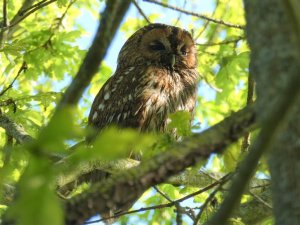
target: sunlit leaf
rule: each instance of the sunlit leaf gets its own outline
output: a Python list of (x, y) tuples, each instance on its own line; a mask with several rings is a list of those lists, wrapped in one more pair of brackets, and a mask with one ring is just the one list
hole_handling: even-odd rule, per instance
[(60, 225), (64, 224), (62, 208), (58, 199), (57, 195), (53, 191), (54, 177), (48, 161), (44, 161), (35, 157), (32, 157), (29, 164), (20, 181), (18, 189), (19, 193), (15, 203), (9, 212), (10, 218), (16, 220), (17, 224), (22, 225), (42, 224), (49, 225), (55, 224)]

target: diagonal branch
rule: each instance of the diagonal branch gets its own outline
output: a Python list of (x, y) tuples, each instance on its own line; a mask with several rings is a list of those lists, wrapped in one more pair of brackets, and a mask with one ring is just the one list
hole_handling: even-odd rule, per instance
[(59, 29), (62, 25), (63, 21), (72, 5), (77, 1), (75, 0), (70, 0), (69, 4), (66, 6), (65, 10), (61, 16), (57, 18), (56, 19), (56, 23), (51, 29), (51, 33), (49, 37), (45, 43), (44, 44), (45, 47), (48, 43), (51, 43), (51, 39), (53, 38), (55, 34), (55, 30), (59, 30)]
[[(224, 183), (230, 179), (228, 179), (226, 180), (222, 183), (220, 183), (216, 189), (210, 193), (210, 194), (203, 204), (201, 206), (199, 213), (197, 214), (195, 219), (193, 225), (197, 225), (204, 211), (208, 206), (209, 203), (211, 203), (217, 193), (218, 192), (220, 191)], [(228, 174), (229, 177), (233, 176), (231, 175), (233, 174)]]
[(114, 1), (108, 1), (105, 9), (101, 16), (100, 24), (97, 31), (96, 35), (90, 48), (75, 77), (63, 96), (57, 108), (58, 109), (65, 105), (75, 105), (79, 100), (82, 94), (85, 89), (89, 84), (92, 78), (97, 72), (101, 63), (114, 36), (130, 4), (129, 0), (120, 1), (122, 0), (118, 0)]
[[(21, 6), (18, 11), (11, 20), (11, 23), (14, 23), (22, 18), (22, 15), (19, 13), (27, 9), (32, 7), (32, 6), (36, 0), (24, 0), (23, 4)], [(9, 32), (12, 33), (16, 30), (18, 26), (16, 25), (15, 27), (11, 28), (10, 28)]]
[(104, 182), (95, 185), (86, 193), (77, 196), (65, 202), (66, 216), (66, 224), (81, 224), (89, 217), (98, 213), (104, 213), (111, 209), (122, 209), (130, 207), (140, 196), (145, 190), (154, 185), (164, 182), (169, 177), (176, 174), (193, 165), (201, 160), (206, 159), (214, 152), (221, 152), (229, 145), (237, 140), (250, 130), (255, 129), (255, 116), (253, 106), (249, 106), (233, 114), (218, 124), (201, 133), (192, 136), (179, 143), (172, 146), (163, 154), (158, 155), (134, 168), (114, 176)]
[(48, 1), (42, 1), (42, 4), (37, 5), (37, 6), (32, 8), (24, 13), (19, 13), (18, 17), (19, 18), (14, 21), (13, 19), (11, 22), (9, 26), (5, 28), (2, 29), (4, 30), (9, 29), (15, 26), (25, 19), (33, 13), (42, 8), (56, 1), (57, 0), (50, 0)]
[(132, 1), (134, 5), (137, 9), (138, 11), (141, 15), (147, 22), (148, 23), (150, 24), (151, 22), (144, 12), (143, 11), (136, 1), (137, 0), (134, 0)]
[(211, 22), (223, 25), (229, 27), (240, 29), (244, 30), (244, 26), (230, 23), (224, 21), (219, 19), (212, 18), (208, 16), (201, 14), (193, 12), (188, 11), (174, 6), (169, 5), (165, 3), (154, 0), (145, 0), (143, 1), (152, 3), (171, 9), (185, 14), (194, 16), (208, 21)]
[(242, 195), (245, 189), (247, 184), (254, 172), (261, 156), (273, 143), (281, 129), (289, 118), (290, 113), (297, 107), (297, 103), (299, 102), (300, 90), (298, 86), (300, 82), (300, 77), (298, 73), (292, 73), (286, 83), (285, 87), (281, 90), (281, 94), (270, 104), (269, 109), (271, 109), (271, 114), (269, 110), (268, 116), (264, 118), (262, 129), (254, 144), (250, 147), (249, 154), (242, 163), (239, 169), (239, 172), (233, 181), (228, 195), (223, 202), (220, 208), (213, 218), (207, 223), (210, 225), (219, 225), (224, 224), (230, 216), (235, 207), (239, 204)]
[(44, 5), (45, 2), (47, 2), (47, 0), (43, 0), (35, 4), (33, 4), (33, 5), (22, 10), (19, 10), (18, 15), (21, 16), (22, 16), (27, 12), (33, 9)]
[(17, 74), (11, 83), (5, 88), (0, 92), (0, 96), (4, 95), (10, 88), (12, 88), (14, 83), (18, 78), (21, 74), (21, 73), (26, 71), (27, 69), (27, 65), (25, 61), (24, 61), (21, 66), (17, 73)]
[(23, 127), (19, 125), (7, 117), (3, 115), (0, 115), (0, 128), (1, 126), (4, 130), (5, 128), (6, 133), (14, 138), (20, 143), (22, 143), (35, 140), (23, 129)]
[(0, 46), (3, 47), (1, 46), (5, 43), (8, 36), (12, 36), (14, 32), (18, 29), (18, 27), (17, 25), (13, 27), (8, 27), (9, 24), (14, 23), (20, 18), (22, 17), (20, 15), (19, 17), (19, 12), (29, 7), (31, 7), (35, 0), (24, 0), (23, 4), (22, 5), (18, 11), (18, 13), (9, 21), (7, 20), (6, 28), (4, 25), (2, 28), (0, 32)]
[[(209, 24), (209, 22), (207, 19), (199, 32), (194, 38), (194, 39), (196, 42), (205, 31), (207, 28)], [(220, 1), (221, 0), (217, 0), (215, 4), (215, 8), (212, 14), (211, 13), (211, 17), (214, 17), (216, 14)]]

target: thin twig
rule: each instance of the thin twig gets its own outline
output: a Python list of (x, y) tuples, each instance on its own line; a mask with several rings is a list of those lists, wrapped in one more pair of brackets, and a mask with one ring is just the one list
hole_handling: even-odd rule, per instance
[[(180, 205), (180, 203), (175, 203), (176, 211), (176, 223), (177, 225), (181, 225), (182, 223), (182, 212), (184, 212), (183, 208)], [(161, 191), (160, 190), (158, 187), (154, 186), (153, 188), (161, 195), (170, 202), (173, 202), (173, 200), (163, 192)]]
[(141, 15), (147, 22), (148, 23), (150, 24), (151, 22), (144, 12), (143, 11), (136, 1), (137, 0), (132, 0), (133, 4), (134, 4), (138, 11)]
[(0, 96), (4, 95), (9, 89), (13, 87), (14, 82), (16, 81), (23, 71), (25, 72), (27, 68), (27, 65), (25, 61), (24, 61), (21, 66), (17, 74), (11, 83), (5, 88), (0, 92)]
[(145, 0), (143, 1), (148, 2), (156, 4), (173, 10), (184, 13), (185, 14), (190, 15), (204, 19), (210, 22), (216, 23), (219, 24), (230, 27), (240, 29), (244, 29), (244, 26), (236, 24), (229, 23), (219, 19), (212, 18), (208, 16), (201, 14), (189, 11), (173, 6), (170, 5), (162, 2), (159, 2), (155, 0)]
[[(55, 34), (55, 30), (59, 29), (59, 28), (62, 24), (62, 22), (71, 6), (77, 1), (75, 0), (71, 0), (67, 6), (64, 12), (61, 17), (57, 18), (57, 21), (55, 25), (52, 29), (52, 31), (48, 39), (47, 40), (42, 46), (48, 46), (51, 41), (51, 40)], [(51, 31), (51, 28), (50, 29)]]
[[(211, 193), (210, 194), (201, 207), (201, 208), (198, 214), (197, 214), (195, 219), (193, 225), (197, 225), (205, 209), (208, 205), (213, 199), (217, 193), (219, 190), (220, 192), (222, 185), (226, 182), (222, 183)], [(225, 180), (228, 181), (228, 180), (229, 179)]]
[(5, 28), (2, 29), (5, 30), (13, 27), (25, 19), (33, 13), (38, 10), (58, 0), (50, 0), (46, 2), (43, 2), (36, 7), (31, 9), (32, 10), (27, 11), (27, 13), (23, 13), (25, 14), (16, 21)]
[(51, 40), (55, 34), (55, 30), (59, 29), (59, 28), (62, 24), (62, 22), (64, 18), (67, 14), (67, 13), (70, 8), (76, 1), (77, 0), (71, 0), (65, 10), (61, 17), (59, 17), (55, 19), (56, 21), (55, 25), (51, 24), (53, 25), (49, 28), (50, 33), (49, 37), (44, 43), (39, 46), (36, 47), (32, 49), (27, 51), (27, 53), (30, 53), (40, 49), (41, 48), (49, 49), (48, 48), (52, 46)]
[(248, 192), (258, 201), (268, 208), (272, 210), (273, 208), (270, 204), (265, 201), (260, 197), (254, 193), (250, 191)]
[[(204, 26), (203, 25), (202, 29), (194, 39), (196, 41), (204, 32), (208, 26), (209, 25), (209, 21), (206, 20)], [(216, 13), (216, 11), (219, 5), (220, 1), (221, 0), (217, 0), (215, 8), (211, 16), (212, 17), (214, 17)]]
[[(177, 18), (175, 23), (173, 24), (176, 26), (180, 20), (182, 15), (182, 12), (180, 12)], [(185, 7), (187, 3), (187, 0), (184, 0), (184, 2), (182, 6), (182, 8), (186, 8)]]
[(159, 190), (159, 187), (158, 189), (155, 185), (153, 188), (161, 195), (170, 202), (172, 202), (174, 201), (170, 199), (166, 194)]
[[(190, 198), (200, 194), (224, 182), (224, 180), (227, 180), (229, 176), (229, 174), (227, 174), (219, 180), (197, 191), (185, 196), (185, 197), (172, 201), (171, 198), (169, 203), (157, 205), (149, 207), (143, 207), (139, 209), (120, 213), (113, 216), (104, 218), (97, 220), (86, 222), (84, 223), (86, 224), (90, 224), (99, 222), (114, 218), (117, 218), (126, 215), (141, 212), (156, 209), (160, 209), (168, 207), (171, 207)], [(159, 189), (154, 189), (156, 190), (165, 197), (165, 195), (160, 191), (157, 190)]]

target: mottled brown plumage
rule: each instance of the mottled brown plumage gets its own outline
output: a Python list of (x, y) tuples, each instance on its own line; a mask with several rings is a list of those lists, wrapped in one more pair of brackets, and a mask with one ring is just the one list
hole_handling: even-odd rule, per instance
[(150, 131), (165, 132), (168, 121), (168, 114), (173, 113), (179, 110), (185, 110), (193, 113), (195, 106), (196, 99), (197, 79), (198, 75), (196, 70), (197, 60), (196, 49), (191, 35), (186, 31), (177, 27), (160, 24), (152, 24), (142, 28), (133, 34), (126, 42), (122, 48), (118, 57), (118, 65), (115, 73), (102, 87), (94, 100), (89, 117), (89, 124), (99, 131), (111, 124), (123, 127), (137, 128), (141, 131)]

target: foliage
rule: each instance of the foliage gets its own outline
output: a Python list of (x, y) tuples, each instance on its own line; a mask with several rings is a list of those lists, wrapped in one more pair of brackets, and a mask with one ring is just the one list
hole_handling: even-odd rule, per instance
[[(8, 37), (5, 32), (1, 35), (0, 56), (1, 71), (0, 80), (0, 112), (22, 126), (32, 136), (38, 138), (39, 142), (26, 145), (10, 144), (4, 130), (0, 132), (1, 156), (0, 183), (16, 185), (19, 197), (9, 209), (9, 216), (17, 220), (18, 224), (26, 225), (39, 224), (63, 224), (63, 211), (60, 199), (55, 193), (57, 174), (61, 173), (62, 168), (53, 166), (53, 162), (49, 162), (49, 156), (71, 156), (69, 169), (76, 165), (90, 160), (101, 159), (110, 160), (125, 157), (133, 150), (138, 151), (148, 149), (158, 142), (155, 149), (162, 152), (171, 141), (167, 138), (151, 134), (141, 135), (132, 130), (121, 131), (111, 128), (102, 133), (91, 148), (81, 147), (74, 155), (70, 147), (74, 144), (83, 140), (86, 134), (87, 116), (93, 97), (115, 68), (111, 68), (108, 63), (104, 62), (85, 93), (78, 107), (67, 109), (49, 123), (51, 117), (65, 89), (78, 70), (86, 51), (79, 46), (79, 39), (89, 34), (82, 24), (83, 17), (88, 16), (97, 18), (98, 9), (103, 7), (106, 2), (79, 0), (75, 1), (59, 0), (41, 9), (29, 16), (9, 31)], [(183, 25), (193, 31), (198, 44), (200, 81), (199, 86), (198, 106), (193, 124), (201, 123), (200, 127), (192, 130), (189, 124), (190, 118), (187, 112), (180, 112), (170, 115), (171, 121), (169, 129), (177, 129), (179, 135), (184, 137), (217, 123), (232, 112), (241, 108), (246, 104), (248, 77), (249, 49), (245, 40), (244, 30), (232, 28), (214, 23), (209, 23), (194, 16), (190, 22), (178, 21)], [(201, 165), (189, 169), (191, 173), (199, 174), (200, 169), (208, 172), (218, 172), (223, 174), (233, 171), (243, 155), (241, 151), (241, 141), (231, 147), (224, 155), (213, 155), (205, 166)], [(176, 206), (163, 209), (148, 211), (122, 217), (120, 221), (128, 221), (128, 224), (176, 224)], [(213, 17), (239, 24), (245, 24), (241, 0), (219, 0), (215, 6)], [(173, 201), (198, 190), (201, 187), (177, 186), (162, 184), (157, 188)], [(170, 201), (152, 189), (146, 192), (134, 208), (163, 204)], [(127, 37), (139, 27), (147, 24), (146, 20), (135, 13), (131, 14), (124, 22), (120, 31)], [(208, 190), (184, 202), (186, 212), (189, 210), (199, 212), (199, 208), (206, 202), (212, 191)], [(8, 19), (13, 18), (22, 4), (21, 0), (7, 1)], [(162, 10), (152, 13), (145, 8), (145, 13), (151, 21), (169, 21), (165, 18)], [(201, 223), (207, 220), (207, 216), (212, 214), (216, 208), (210, 203), (200, 219)], [(27, 70), (17, 74), (24, 61), (27, 65)], [(183, 224), (191, 224), (191, 219), (185, 215)], [(223, 201), (223, 195), (219, 194), (215, 196), (217, 202)], [(260, 175), (267, 173), (264, 161)], [(233, 219), (234, 224), (243, 224), (237, 219)], [(269, 218), (264, 224), (271, 223)], [(12, 87), (4, 91), (11, 83)], [(174, 1), (162, 1), (165, 2), (174, 3)], [(197, 5), (197, 0), (191, 2)], [(1, 209), (1, 213), (6, 211)]]

